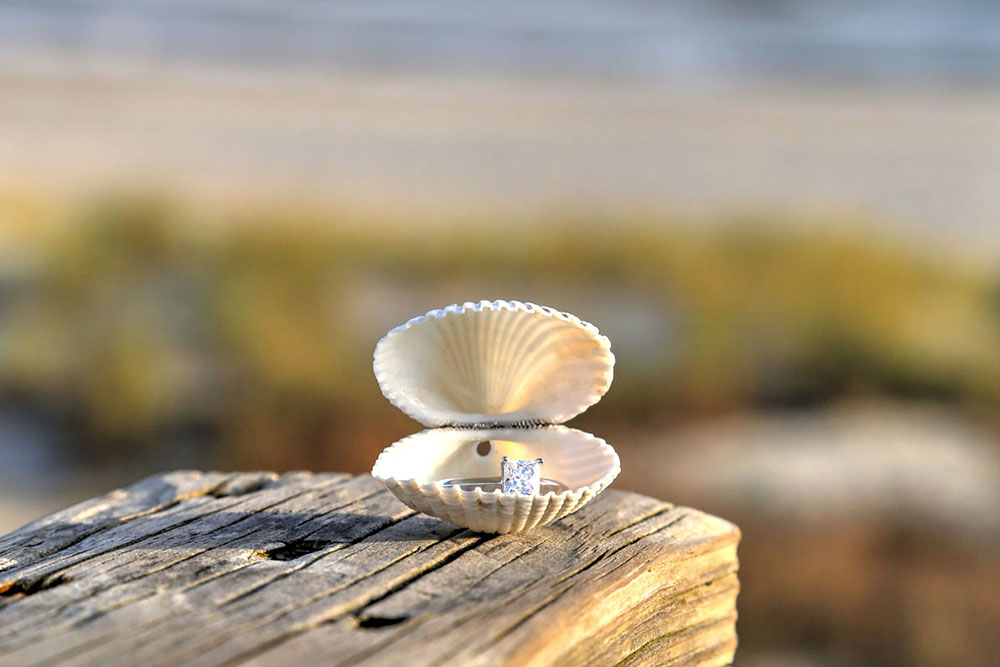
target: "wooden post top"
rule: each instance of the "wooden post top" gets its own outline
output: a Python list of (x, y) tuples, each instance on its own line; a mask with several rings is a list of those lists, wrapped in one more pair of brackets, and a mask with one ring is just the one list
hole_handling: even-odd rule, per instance
[(159, 475), (45, 517), (0, 538), (0, 665), (58, 664), (83, 665), (365, 664), (370, 665), (601, 665), (728, 664), (735, 651), (738, 528), (721, 519), (636, 494), (609, 490), (584, 508), (542, 529), (504, 536), (478, 534), (411, 511), (369, 476), (299, 473), (226, 473), (181, 471)]

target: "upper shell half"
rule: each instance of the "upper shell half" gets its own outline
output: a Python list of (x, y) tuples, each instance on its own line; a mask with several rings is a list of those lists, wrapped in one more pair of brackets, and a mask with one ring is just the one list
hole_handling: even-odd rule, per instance
[(609, 340), (598, 332), (597, 328), (571, 315), (550, 308), (514, 301), (483, 301), (431, 311), (390, 331), (375, 347), (374, 371), (384, 396), (407, 414), (427, 426), (472, 425), (557, 424), (572, 418), (599, 400), (612, 383), (614, 360)]

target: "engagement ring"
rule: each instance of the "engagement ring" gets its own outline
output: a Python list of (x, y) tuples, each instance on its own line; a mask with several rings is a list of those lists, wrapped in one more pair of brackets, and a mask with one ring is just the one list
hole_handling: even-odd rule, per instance
[(499, 489), (506, 494), (515, 494), (532, 495), (552, 492), (559, 493), (569, 489), (566, 485), (558, 481), (541, 477), (540, 469), (543, 459), (539, 458), (532, 460), (511, 460), (504, 456), (501, 460), (501, 476), (497, 477), (463, 478), (447, 479), (441, 483), (446, 486), (457, 486), (465, 490), (469, 490), (479, 487), (484, 491), (489, 492)]

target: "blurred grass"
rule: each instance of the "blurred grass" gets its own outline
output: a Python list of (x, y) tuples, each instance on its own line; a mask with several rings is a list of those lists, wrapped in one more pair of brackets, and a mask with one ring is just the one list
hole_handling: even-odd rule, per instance
[[(1000, 407), (1000, 309), (990, 276), (891, 242), (842, 231), (803, 231), (787, 221), (712, 225), (704, 231), (653, 218), (629, 220), (574, 217), (505, 226), (469, 219), (432, 227), (325, 212), (282, 210), (197, 215), (162, 198), (116, 195), (27, 234), (10, 233), (3, 266), (27, 266), (22, 272), (6, 271), (0, 320), (0, 391), (67, 419), (83, 454), (96, 460), (152, 448), (170, 434), (195, 432), (221, 444), (219, 455), (228, 467), (368, 469), (374, 451), (416, 427), (381, 398), (369, 366), (374, 343), (389, 327), (430, 308), (468, 299), (518, 298), (548, 303), (591, 320), (619, 342), (633, 323), (645, 345), (616, 347), (620, 360), (613, 391), (583, 420), (640, 424), (752, 406), (813, 404), (859, 394), (930, 398), (959, 403)], [(0, 202), (7, 229), (28, 228), (42, 207)]]

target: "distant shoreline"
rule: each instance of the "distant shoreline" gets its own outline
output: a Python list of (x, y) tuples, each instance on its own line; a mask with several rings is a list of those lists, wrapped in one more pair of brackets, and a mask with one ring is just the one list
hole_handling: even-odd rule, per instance
[(19, 73), (0, 70), (0, 179), (6, 186), (73, 196), (123, 187), (137, 187), (224, 202), (294, 202), (430, 220), (440, 217), (533, 218), (552, 212), (590, 212), (601, 215), (664, 210), (687, 212), (698, 221), (720, 212), (809, 212), (815, 217), (868, 226), (922, 243), (989, 259), (1000, 257), (1000, 95), (979, 89), (799, 89), (777, 86), (705, 87), (673, 91), (623, 82), (341, 75), (320, 77), (278, 72), (241, 71), (240, 76), (200, 68), (153, 71)]

